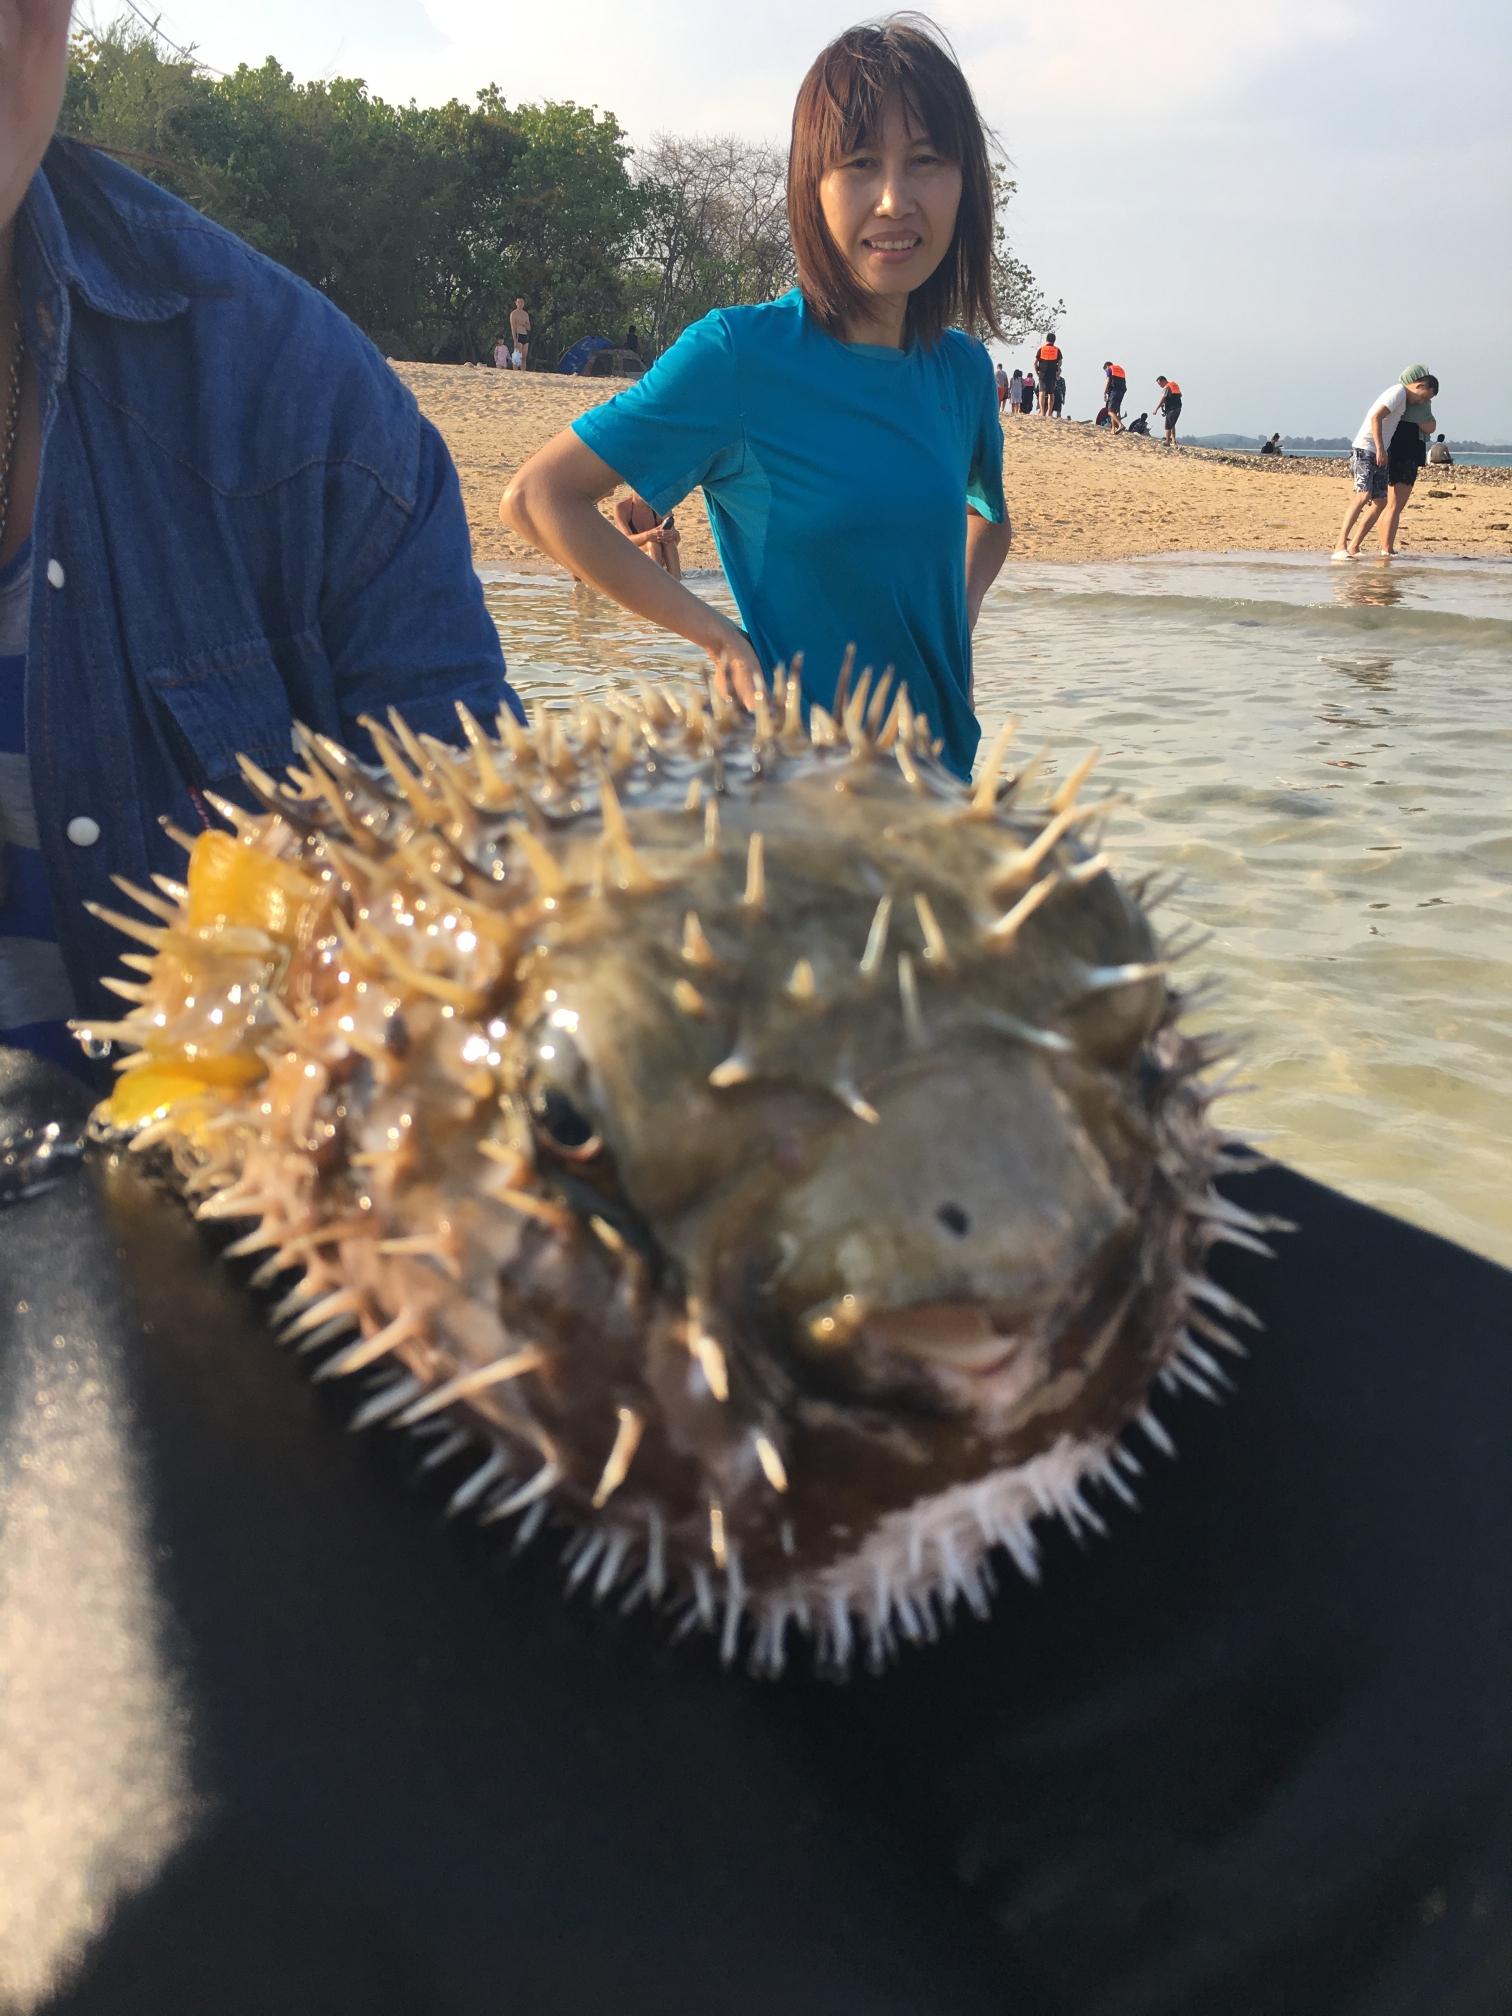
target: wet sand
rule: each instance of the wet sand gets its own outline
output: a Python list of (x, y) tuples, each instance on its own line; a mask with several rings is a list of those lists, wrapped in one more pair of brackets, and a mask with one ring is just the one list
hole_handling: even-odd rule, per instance
[[(1259, 457), (1110, 435), (1085, 423), (1018, 419), (1005, 422), (1005, 484), (1015, 531), (1014, 557), (1029, 560), (1099, 560), (1178, 551), (1330, 551), (1348, 497), (1345, 460)], [(498, 499), (507, 478), (533, 451), (580, 413), (624, 388), (617, 381), (567, 378), (548, 373), (502, 373), (481, 367), (398, 363), (394, 367), (446, 440), (459, 470), (477, 565), (548, 564), (498, 522)], [(1451, 468), (1423, 470), (1401, 524), (1400, 551), (1479, 557), (1512, 555), (1512, 469)], [(678, 511), (685, 569), (718, 565), (702, 500), (695, 494)]]

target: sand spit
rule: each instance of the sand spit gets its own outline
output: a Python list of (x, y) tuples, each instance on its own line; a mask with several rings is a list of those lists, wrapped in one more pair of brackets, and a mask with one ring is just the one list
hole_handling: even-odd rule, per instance
[[(1331, 549), (1345, 503), (1346, 460), (1266, 457), (1109, 435), (1087, 424), (1022, 418), (1005, 424), (1005, 480), (1015, 531), (1015, 558), (1062, 561), (1110, 559), (1160, 552), (1246, 550), (1315, 551)], [(535, 449), (579, 414), (622, 389), (612, 381), (583, 380), (546, 373), (501, 373), (482, 367), (399, 363), (394, 368), (446, 439), (459, 471), (478, 565), (547, 564), (497, 522), (497, 502), (506, 479)], [(1398, 540), (1402, 551), (1479, 557), (1512, 555), (1512, 469), (1455, 468), (1422, 470)], [(679, 510), (684, 567), (718, 564), (701, 499), (695, 495)]]

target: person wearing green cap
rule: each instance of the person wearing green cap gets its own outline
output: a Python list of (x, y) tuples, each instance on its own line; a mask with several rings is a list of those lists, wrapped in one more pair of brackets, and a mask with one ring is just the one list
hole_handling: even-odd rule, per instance
[[(1389, 495), (1384, 505), (1375, 504), (1356, 529), (1357, 549), (1380, 518), (1379, 536), (1381, 552), (1386, 557), (1393, 556), (1401, 515), (1417, 478), (1418, 469), (1427, 465), (1427, 441), (1437, 424), (1430, 405), (1415, 406), (1402, 419), (1388, 447), (1388, 473)], [(1427, 383), (1432, 378), (1425, 366), (1417, 365), (1402, 373), (1401, 384)]]
[[(1383, 511), (1389, 512), (1382, 530), (1382, 552), (1393, 552), (1396, 526), (1415, 477), (1415, 454), (1410, 478), (1401, 462), (1395, 472), (1391, 468), (1391, 445), (1410, 407), (1412, 422), (1431, 431), (1434, 424), (1430, 402), (1439, 389), (1439, 381), (1422, 365), (1411, 366), (1370, 408), (1351, 449), (1351, 477), (1354, 494), (1347, 509), (1332, 559), (1340, 562), (1357, 556), (1361, 542)], [(1405, 437), (1415, 446), (1421, 435)]]

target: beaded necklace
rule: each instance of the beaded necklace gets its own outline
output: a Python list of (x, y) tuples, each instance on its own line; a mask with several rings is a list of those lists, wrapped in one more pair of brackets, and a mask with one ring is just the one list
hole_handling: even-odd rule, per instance
[(13, 316), (13, 341), (9, 373), (9, 383), (4, 412), (3, 434), (0, 438), (0, 550), (3, 550), (10, 511), (12, 474), (19, 427), (22, 385), (23, 328), (18, 308)]

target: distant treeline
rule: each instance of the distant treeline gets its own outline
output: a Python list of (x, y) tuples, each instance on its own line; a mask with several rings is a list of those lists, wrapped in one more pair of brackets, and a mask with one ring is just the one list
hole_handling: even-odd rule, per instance
[[(73, 38), (62, 131), (108, 149), (327, 293), (390, 357), (463, 361), (487, 359), (516, 295), (524, 295), (533, 318), (532, 364), (550, 364), (585, 333), (620, 339), (633, 321), (650, 356), (711, 307), (767, 299), (793, 284), (782, 150), (729, 137), (659, 136), (638, 156), (613, 114), (567, 102), (509, 106), (495, 85), (469, 105), (391, 107), (352, 78), (298, 84), (275, 60), (214, 76), (130, 18)], [(1013, 340), (1048, 326), (1063, 304), (1046, 304), (1029, 270), (1011, 256), (1001, 216), (1015, 186), (998, 167), (998, 315)]]

